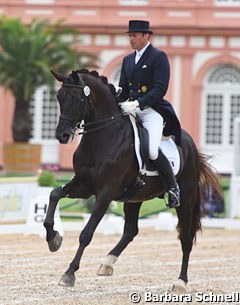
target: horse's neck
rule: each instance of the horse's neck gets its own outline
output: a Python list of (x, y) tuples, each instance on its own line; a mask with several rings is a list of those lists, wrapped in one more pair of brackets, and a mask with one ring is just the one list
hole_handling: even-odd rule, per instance
[(117, 117), (119, 113), (119, 111), (118, 110), (106, 109), (101, 109), (103, 108), (97, 109), (95, 107), (95, 109), (85, 116), (84, 121), (86, 123), (98, 123), (105, 122), (105, 120), (107, 125), (107, 122), (112, 120), (113, 117)]
[(110, 118), (119, 114), (119, 109), (118, 111), (117, 103), (114, 98), (114, 97), (109, 94), (103, 93), (105, 92), (101, 92), (96, 95), (94, 95), (93, 108), (90, 115), (88, 117), (88, 121), (96, 121)]
[(132, 127), (130, 121), (126, 118), (120, 115), (114, 122), (113, 124), (95, 132), (90, 133), (83, 136), (80, 142), (77, 150), (75, 154), (75, 160), (81, 163), (81, 167), (86, 168), (94, 168), (95, 171), (100, 169), (100, 172), (105, 169), (105, 164), (113, 163), (117, 160), (121, 160), (126, 157), (129, 153), (134, 152), (132, 146), (133, 140), (133, 136)]
[(97, 128), (100, 127), (100, 129), (92, 132), (83, 136), (82, 144), (87, 147), (84, 149), (90, 150), (92, 154), (98, 154), (100, 147), (105, 151), (111, 150), (115, 156), (116, 152), (125, 141), (127, 139), (131, 139), (132, 135), (133, 135), (131, 122), (128, 118), (124, 116), (118, 115), (120, 113), (117, 113), (113, 120), (109, 117), (107, 117), (111, 119), (104, 122), (99, 125), (97, 123)]
[(88, 108), (84, 116), (84, 123), (98, 123), (102, 124), (102, 121), (106, 120), (106, 124), (110, 124), (109, 123), (112, 119), (112, 117), (118, 116), (119, 112), (116, 99), (107, 84), (103, 83), (101, 79), (90, 75), (83, 76), (85, 84), (91, 88), (91, 93), (88, 105)]

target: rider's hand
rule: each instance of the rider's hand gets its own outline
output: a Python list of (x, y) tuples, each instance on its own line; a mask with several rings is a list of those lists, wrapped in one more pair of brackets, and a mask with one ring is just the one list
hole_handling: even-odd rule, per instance
[(124, 113), (127, 114), (135, 114), (136, 111), (139, 106), (139, 104), (138, 100), (133, 100), (135, 101), (128, 101), (121, 103), (121, 107)]

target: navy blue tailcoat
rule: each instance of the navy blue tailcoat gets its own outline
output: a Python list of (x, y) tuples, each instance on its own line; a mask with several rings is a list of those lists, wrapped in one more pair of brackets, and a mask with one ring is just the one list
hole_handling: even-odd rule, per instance
[(154, 47), (150, 44), (141, 57), (137, 64), (135, 64), (135, 52), (132, 53), (124, 57), (120, 77), (119, 85), (122, 89), (122, 92), (119, 98), (120, 102), (128, 100), (138, 100), (141, 110), (147, 107), (151, 107), (156, 111), (161, 114), (166, 124), (163, 132), (165, 136), (174, 135), (176, 144), (181, 146), (181, 126), (174, 110), (171, 104), (164, 97), (167, 91), (170, 77), (170, 68), (168, 59), (166, 53)]

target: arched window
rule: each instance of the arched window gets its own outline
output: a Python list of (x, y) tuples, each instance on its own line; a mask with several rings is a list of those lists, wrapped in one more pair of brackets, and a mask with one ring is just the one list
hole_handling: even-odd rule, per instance
[(228, 147), (233, 144), (233, 126), (235, 117), (240, 115), (240, 69), (230, 64), (228, 65), (222, 65), (215, 68), (214, 71), (211, 71), (205, 81), (204, 85), (203, 108), (203, 114), (202, 143), (205, 146), (211, 146)]
[(230, 65), (224, 65), (226, 66), (221, 66), (214, 70), (211, 74), (209, 78), (209, 83), (212, 84), (223, 84), (227, 83), (231, 85), (232, 84), (239, 84), (240, 82), (240, 70), (235, 67), (236, 66)]
[(229, 174), (232, 173), (233, 167), (233, 159), (234, 123), (234, 119), (238, 116), (240, 116), (240, 69), (230, 64), (226, 65), (219, 65), (209, 72), (205, 79), (202, 98), (201, 133), (201, 148), (209, 155), (213, 156), (212, 163), (215, 168), (221, 173), (225, 173)]
[(33, 123), (32, 135), (31, 142), (39, 143), (42, 144), (42, 162), (46, 164), (54, 164), (58, 163), (59, 159), (59, 146), (55, 136), (56, 127), (58, 122), (59, 112), (59, 108), (56, 97), (56, 91), (54, 90), (51, 91), (48, 86), (43, 86), (38, 88), (32, 98), (30, 112), (32, 117)]

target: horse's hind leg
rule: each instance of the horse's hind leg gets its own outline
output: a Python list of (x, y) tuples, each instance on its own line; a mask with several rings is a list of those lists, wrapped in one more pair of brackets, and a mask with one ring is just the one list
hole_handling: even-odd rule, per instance
[[(173, 286), (173, 290), (176, 292), (183, 292), (186, 290), (186, 286), (188, 282), (188, 267), (191, 250), (193, 245), (193, 241), (196, 236), (197, 231), (201, 229), (200, 218), (200, 206), (199, 189), (197, 185), (192, 185), (191, 189), (191, 193), (185, 191), (185, 195), (183, 200), (183, 204), (177, 209), (178, 218), (179, 220), (178, 224), (179, 238), (181, 242), (182, 252), (183, 253), (182, 258), (182, 262), (180, 274), (177, 282)], [(184, 190), (184, 188), (181, 189)]]
[(136, 203), (130, 203), (128, 202), (124, 204), (125, 223), (124, 228), (123, 235), (119, 242), (118, 243), (109, 253), (105, 261), (100, 267), (97, 273), (99, 275), (105, 276), (112, 275), (113, 271), (113, 265), (117, 260), (117, 259), (122, 252), (138, 233), (138, 220), (139, 212), (142, 202)]

